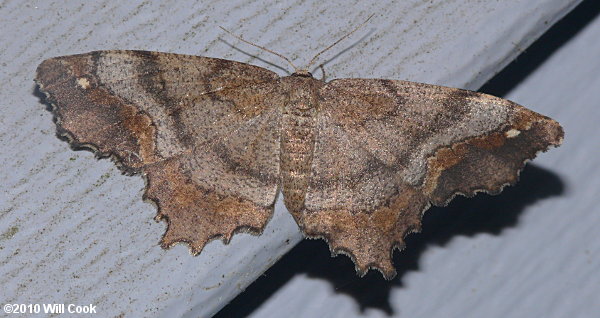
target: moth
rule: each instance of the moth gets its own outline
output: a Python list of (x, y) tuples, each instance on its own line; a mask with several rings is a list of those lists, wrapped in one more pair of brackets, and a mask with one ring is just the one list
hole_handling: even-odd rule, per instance
[(277, 196), (281, 191), (285, 205), (306, 237), (326, 239), (333, 254), (343, 253), (351, 257), (361, 277), (371, 268), (380, 271), (387, 280), (395, 276), (392, 251), (403, 248), (406, 234), (420, 230), (422, 214), (432, 205), (444, 206), (456, 195), (472, 196), (481, 191), (496, 194), (505, 186), (517, 182), (519, 171), (539, 152), (561, 144), (564, 131), (556, 121), (504, 99), (468, 90), (397, 80), (348, 78), (326, 82), (312, 77), (307, 68), (298, 69), (290, 76), (282, 77), (264, 68), (224, 59), (157, 52), (120, 50), (94, 52), (48, 59), (39, 64), (35, 81), (52, 107), (59, 136), (65, 136), (73, 147), (90, 149), (100, 157), (112, 157), (124, 173), (145, 175), (147, 183), (144, 196), (158, 205), (157, 220), (165, 220), (169, 226), (161, 241), (162, 247), (167, 248), (179, 242), (188, 243), (192, 254), (198, 254), (210, 240), (220, 239), (227, 244), (234, 233), (242, 231), (260, 234), (272, 215)]

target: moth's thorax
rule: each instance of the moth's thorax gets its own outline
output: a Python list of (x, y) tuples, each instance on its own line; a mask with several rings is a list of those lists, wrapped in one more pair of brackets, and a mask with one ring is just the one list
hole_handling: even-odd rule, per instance
[(310, 76), (298, 75), (292, 75), (281, 79), (282, 85), (288, 94), (288, 103), (283, 106), (287, 108), (291, 107), (300, 110), (306, 110), (318, 107), (318, 92), (325, 83)]
[(300, 212), (304, 206), (304, 202), (309, 181), (314, 149), (315, 139), (316, 117), (319, 109), (318, 104), (319, 97), (318, 92), (325, 83), (308, 76), (299, 76), (293, 75), (282, 79), (282, 83), (289, 94), (286, 99), (286, 103), (283, 107), (281, 134), (281, 172), (284, 200), (287, 208), (294, 214)]

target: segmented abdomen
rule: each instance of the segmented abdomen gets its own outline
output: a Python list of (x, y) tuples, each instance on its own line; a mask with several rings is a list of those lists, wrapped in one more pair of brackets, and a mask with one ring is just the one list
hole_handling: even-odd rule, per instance
[(287, 107), (282, 116), (281, 145), (281, 171), (284, 200), (286, 207), (292, 212), (298, 212), (303, 208), (310, 175), (315, 139), (316, 111), (314, 108), (306, 109), (301, 109), (304, 107)]

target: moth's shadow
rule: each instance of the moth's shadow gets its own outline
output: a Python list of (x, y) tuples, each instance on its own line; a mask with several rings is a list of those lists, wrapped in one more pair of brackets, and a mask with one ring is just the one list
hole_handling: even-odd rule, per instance
[(503, 230), (515, 226), (518, 222), (519, 217), (526, 207), (541, 199), (561, 195), (564, 191), (564, 184), (556, 174), (533, 165), (527, 165), (521, 174), (520, 182), (515, 187), (508, 187), (498, 196), (479, 194), (473, 198), (457, 197), (447, 207), (441, 208), (433, 207), (426, 212), (423, 219), (423, 232), (407, 236), (407, 248), (401, 252), (394, 252), (394, 261), (398, 274), (393, 281), (385, 281), (381, 274), (372, 270), (363, 278), (356, 277), (354, 265), (348, 257), (342, 256), (331, 258), (329, 250), (325, 242), (321, 240), (304, 240), (293, 249), (219, 313), (216, 317), (245, 316), (249, 314), (296, 275), (304, 275), (329, 281), (336, 292), (352, 296), (363, 310), (367, 308), (379, 309), (390, 315), (394, 313), (389, 301), (390, 290), (402, 286), (403, 278), (407, 272), (419, 270), (419, 258), (429, 245), (445, 246), (448, 241), (457, 236), (472, 236), (479, 233), (502, 234)]

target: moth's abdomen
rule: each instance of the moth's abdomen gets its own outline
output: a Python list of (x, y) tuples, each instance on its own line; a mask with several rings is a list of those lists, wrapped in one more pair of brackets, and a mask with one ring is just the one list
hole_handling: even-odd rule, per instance
[(306, 108), (301, 105), (289, 105), (284, 112), (282, 118), (281, 143), (281, 172), (284, 200), (286, 207), (292, 212), (298, 212), (303, 208), (311, 169), (315, 139), (316, 111), (314, 108)]

